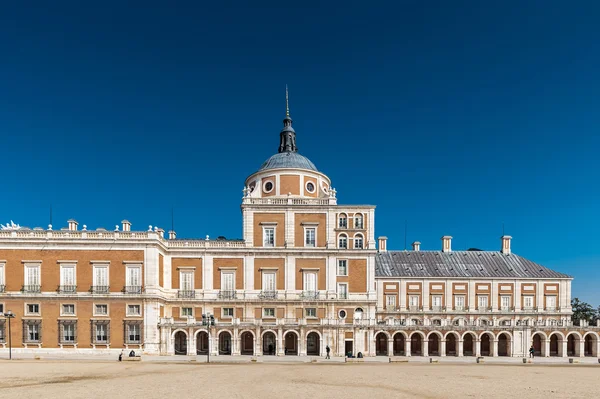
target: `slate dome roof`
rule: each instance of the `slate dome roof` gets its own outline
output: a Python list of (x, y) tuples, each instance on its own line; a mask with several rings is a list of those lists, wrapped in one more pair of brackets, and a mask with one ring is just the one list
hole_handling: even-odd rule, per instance
[(315, 165), (307, 158), (301, 155), (296, 152), (282, 152), (275, 154), (265, 161), (261, 166), (259, 170), (260, 171), (271, 169), (286, 168), (292, 168), (305, 169), (314, 171), (318, 171)]

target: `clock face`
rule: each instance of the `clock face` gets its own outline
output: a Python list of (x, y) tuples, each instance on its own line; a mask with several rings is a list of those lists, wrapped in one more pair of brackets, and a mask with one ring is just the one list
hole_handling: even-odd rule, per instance
[(315, 189), (315, 187), (313, 183), (311, 182), (309, 182), (306, 184), (306, 188), (309, 193), (314, 193)]

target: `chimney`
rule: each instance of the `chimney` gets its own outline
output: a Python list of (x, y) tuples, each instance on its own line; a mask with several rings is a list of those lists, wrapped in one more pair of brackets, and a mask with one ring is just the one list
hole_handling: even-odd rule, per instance
[(451, 243), (452, 237), (450, 236), (444, 236), (440, 239), (442, 239), (442, 252), (451, 252)]
[(412, 247), (413, 251), (420, 251), (420, 247), (421, 243), (418, 241), (416, 241), (412, 243)]
[(164, 229), (160, 228), (156, 228), (156, 232), (158, 233), (161, 238), (164, 238)]
[(176, 232), (174, 230), (170, 230), (168, 233), (168, 238), (171, 240), (176, 239)]
[(66, 222), (68, 222), (68, 230), (71, 231), (77, 231), (78, 222), (77, 221), (73, 219), (70, 219)]
[(121, 221), (122, 225), (122, 231), (125, 232), (129, 232), (131, 229), (131, 223), (127, 220), (123, 220)]
[(502, 247), (501, 252), (504, 254), (510, 254), (511, 252), (511, 241), (512, 237), (507, 235), (503, 235), (501, 238), (502, 243)]
[(379, 244), (378, 246), (379, 252), (387, 252), (387, 237), (383, 236), (379, 236), (378, 239)]

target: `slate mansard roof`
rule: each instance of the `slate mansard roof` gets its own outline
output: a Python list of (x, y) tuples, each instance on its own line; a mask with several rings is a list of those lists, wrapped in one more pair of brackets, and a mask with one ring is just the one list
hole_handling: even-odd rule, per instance
[(376, 254), (375, 271), (376, 277), (392, 277), (425, 278), (429, 277), (452, 278), (573, 278), (569, 275), (554, 271), (515, 254), (507, 254), (497, 251), (454, 251), (450, 252), (434, 251), (389, 251)]

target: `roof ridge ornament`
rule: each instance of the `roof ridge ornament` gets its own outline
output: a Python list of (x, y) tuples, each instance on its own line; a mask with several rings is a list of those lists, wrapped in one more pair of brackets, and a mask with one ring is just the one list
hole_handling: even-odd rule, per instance
[(296, 134), (292, 126), (292, 120), (289, 113), (289, 96), (288, 87), (286, 84), (286, 115), (283, 121), (284, 126), (280, 133), (280, 144), (278, 152), (281, 153), (287, 153), (298, 152), (296, 145)]

